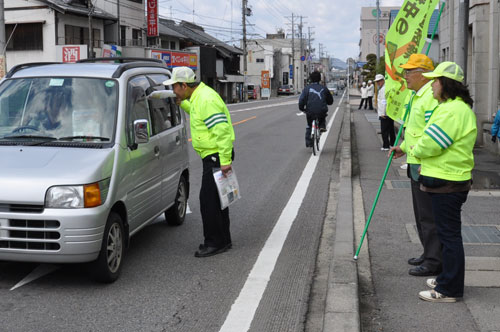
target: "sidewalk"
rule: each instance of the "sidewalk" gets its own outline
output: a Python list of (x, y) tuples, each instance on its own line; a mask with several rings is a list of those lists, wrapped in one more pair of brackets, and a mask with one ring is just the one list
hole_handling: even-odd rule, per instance
[[(368, 231), (368, 246), (371, 277), (361, 286), (360, 297), (361, 319), (366, 331), (500, 331), (500, 217), (500, 157), (491, 154), (484, 149), (478, 148), (475, 152), (474, 186), (463, 209), (462, 218), (463, 225), (462, 230), (466, 255), (466, 287), (463, 301), (450, 304), (437, 304), (425, 302), (418, 298), (418, 292), (426, 289), (424, 277), (413, 277), (408, 274), (407, 258), (418, 256), (422, 250), (416, 231), (411, 200), (410, 183), (405, 171), (399, 167), (405, 162), (404, 158), (392, 162)], [(380, 123), (374, 111), (356, 110), (359, 103), (359, 91), (351, 89), (350, 103), (353, 119), (351, 138), (353, 173), (353, 183), (359, 180), (361, 190), (359, 194), (353, 189), (353, 201), (359, 200), (363, 202), (365, 221), (369, 214), (387, 162), (387, 152), (381, 150)], [(360, 240), (356, 236), (353, 243), (355, 250)]]

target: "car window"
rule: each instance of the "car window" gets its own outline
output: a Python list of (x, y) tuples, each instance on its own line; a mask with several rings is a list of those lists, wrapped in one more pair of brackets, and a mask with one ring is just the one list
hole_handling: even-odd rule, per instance
[(128, 82), (127, 93), (127, 137), (129, 146), (134, 144), (134, 124), (133, 126), (135, 120), (143, 119), (147, 120), (151, 123), (149, 112), (148, 104), (146, 98), (146, 91), (150, 86), (149, 82), (145, 76), (139, 76), (132, 79)]
[[(17, 136), (36, 136), (67, 140), (71, 138), (85, 142), (108, 142), (113, 141), (117, 107), (118, 84), (115, 80), (91, 78), (53, 77), (36, 77), (5, 80), (0, 89), (0, 138), (8, 139)], [(91, 135), (97, 139), (90, 139)]]
[[(153, 99), (149, 100), (149, 104), (151, 112), (153, 135), (154, 135), (180, 124), (181, 124), (179, 107), (175, 103), (171, 97), (166, 99)], [(170, 88), (166, 88), (162, 83), (169, 78), (167, 75), (156, 74), (158, 75), (148, 75), (148, 77), (154, 85), (148, 92), (165, 90)]]

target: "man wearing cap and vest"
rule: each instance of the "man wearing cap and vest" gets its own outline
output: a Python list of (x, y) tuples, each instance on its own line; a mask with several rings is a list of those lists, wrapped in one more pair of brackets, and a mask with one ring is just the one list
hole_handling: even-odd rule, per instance
[(193, 149), (202, 157), (203, 169), (202, 182), (200, 192), (200, 207), (203, 225), (204, 241), (195, 253), (195, 257), (207, 257), (221, 253), (232, 247), (230, 228), (229, 212), (228, 208), (221, 210), (219, 197), (212, 170), (219, 167), (224, 175), (232, 170), (232, 161), (234, 157), (233, 144), (235, 136), (229, 112), (223, 100), (213, 89), (201, 82), (196, 82), (196, 74), (189, 67), (177, 67), (173, 69), (171, 79), (165, 81), (163, 85), (172, 85), (178, 101), (182, 109), (190, 115), (190, 125)]
[(381, 125), (381, 132), (383, 143), (383, 147), (380, 149), (384, 151), (389, 150), (390, 146), (393, 146), (395, 141), (394, 120), (387, 116), (386, 111), (386, 107), (387, 103), (385, 95), (385, 80), (383, 75), (377, 74), (374, 79), (376, 84), (378, 88), (377, 101), (377, 111)]
[[(418, 233), (420, 241), (423, 247), (423, 252), (420, 257), (410, 258), (407, 263), (416, 267), (409, 269), (409, 275), (420, 276), (429, 276), (438, 274), (442, 268), (441, 244), (438, 237), (436, 226), (432, 212), (431, 201), (429, 194), (420, 190), (420, 185), (418, 182), (420, 162), (418, 159), (410, 154), (407, 154), (407, 160), (408, 166), (407, 170), (411, 183), (411, 188), (414, 214)], [(430, 80), (421, 74), (432, 71), (434, 67), (432, 60), (427, 56), (423, 54), (412, 54), (406, 64), (399, 66), (404, 69), (404, 75), (409, 89), (415, 91), (412, 95), (409, 101), (410, 109), (406, 122), (405, 136), (403, 141), (400, 146), (401, 151), (407, 151), (420, 139), (424, 132), (424, 128), (434, 110), (438, 106), (438, 101), (434, 98)]]

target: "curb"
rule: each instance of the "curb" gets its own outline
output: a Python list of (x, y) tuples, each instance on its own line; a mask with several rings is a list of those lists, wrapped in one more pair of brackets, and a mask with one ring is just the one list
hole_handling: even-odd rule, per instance
[(342, 139), (338, 204), (333, 256), (329, 271), (328, 280), (325, 313), (323, 327), (323, 332), (332, 331), (360, 331), (359, 301), (358, 286), (358, 269), (356, 263), (353, 259), (354, 253), (354, 228), (351, 168), (351, 114), (350, 105), (345, 102), (342, 129)]

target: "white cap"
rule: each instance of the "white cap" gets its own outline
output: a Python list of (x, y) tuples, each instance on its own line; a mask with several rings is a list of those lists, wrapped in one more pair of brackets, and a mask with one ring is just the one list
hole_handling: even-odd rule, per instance
[(196, 75), (193, 70), (188, 67), (175, 67), (172, 71), (172, 75), (170, 79), (163, 82), (164, 85), (172, 85), (179, 82), (188, 83), (194, 83), (196, 80)]
[(374, 81), (376, 82), (382, 80), (384, 80), (385, 79), (383, 75), (379, 74), (378, 73), (375, 77)]
[(372, 83), (372, 80), (369, 80), (368, 83)]
[(363, 87), (365, 84), (366, 86), (366, 82), (362, 82)]

